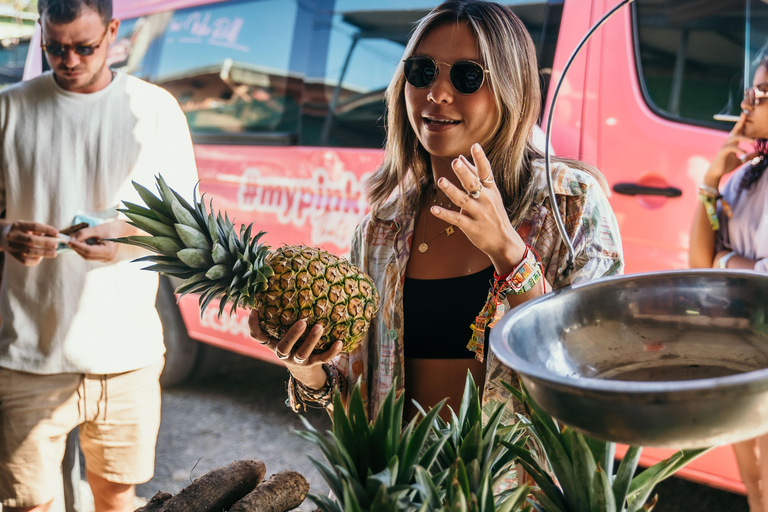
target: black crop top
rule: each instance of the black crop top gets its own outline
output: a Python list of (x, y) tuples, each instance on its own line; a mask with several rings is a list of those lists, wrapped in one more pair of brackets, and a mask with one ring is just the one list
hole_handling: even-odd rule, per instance
[(477, 273), (461, 277), (427, 280), (405, 278), (403, 303), (404, 311), (404, 350), (406, 358), (443, 359), (459, 359), (475, 357), (466, 347), (472, 335), (471, 326), (485, 304), (494, 274), (494, 267), (491, 266)]

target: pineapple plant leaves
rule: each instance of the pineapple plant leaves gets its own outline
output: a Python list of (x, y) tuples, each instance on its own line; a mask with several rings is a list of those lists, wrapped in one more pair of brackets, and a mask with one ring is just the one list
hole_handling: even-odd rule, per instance
[(638, 447), (629, 447), (615, 475), (605, 469), (604, 465), (612, 470), (613, 464), (612, 459), (615, 452), (615, 444), (590, 438), (565, 426), (558, 427), (555, 421), (534, 403), (521, 383), (521, 391), (504, 382), (504, 386), (523, 404), (530, 419), (530, 431), (543, 447), (556, 479), (560, 484), (559, 488), (529, 451), (518, 445), (506, 443), (509, 449), (518, 455), (518, 460), (541, 489), (533, 492), (538, 502), (535, 507), (542, 512), (636, 512), (642, 510), (652, 510), (657, 498), (651, 496), (655, 485), (710, 449), (682, 450), (633, 477), (636, 470), (642, 449)]
[(198, 200), (195, 190), (193, 205), (168, 186), (162, 176), (156, 176), (157, 196), (145, 187), (134, 182), (134, 186), (145, 205), (125, 202), (122, 211), (132, 225), (146, 232), (147, 236), (132, 236), (120, 238), (114, 241), (141, 247), (157, 254), (156, 259), (138, 258), (155, 264), (144, 269), (185, 280), (175, 291), (179, 294), (198, 293), (201, 317), (208, 305), (215, 304), (221, 317), (229, 303), (231, 315), (239, 306), (258, 310), (261, 328), (271, 336), (281, 338), (290, 326), (299, 320), (306, 319), (309, 327), (319, 323), (325, 329), (315, 351), (324, 351), (337, 341), (342, 341), (342, 353), (351, 352), (363, 338), (378, 307), (378, 294), (371, 279), (345, 260), (321, 249), (300, 245), (286, 245), (273, 250), (262, 242), (264, 230), (252, 236), (253, 224), (236, 228), (226, 212), (214, 212), (212, 201), (207, 209), (203, 197)]

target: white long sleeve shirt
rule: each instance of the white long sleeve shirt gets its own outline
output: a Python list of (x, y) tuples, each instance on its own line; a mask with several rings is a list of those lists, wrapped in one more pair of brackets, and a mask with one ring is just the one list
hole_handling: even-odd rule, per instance
[[(0, 210), (6, 209), (6, 220), (31, 220), (62, 228), (70, 225), (76, 213), (104, 211), (126, 200), (142, 204), (130, 182), (134, 180), (154, 191), (154, 175), (159, 173), (180, 193), (189, 198), (198, 178), (187, 122), (175, 99), (167, 91), (120, 72), (106, 88), (91, 94), (72, 93), (59, 87), (51, 72), (0, 92)], [(131, 247), (121, 246), (116, 260), (109, 264), (87, 261), (71, 250), (29, 268), (6, 256), (0, 299), (0, 367), (41, 374), (68, 373), (119, 373), (144, 367), (159, 361), (163, 353), (162, 328), (154, 306), (157, 284), (156, 273), (141, 270), (143, 265), (129, 261), (138, 254)]]

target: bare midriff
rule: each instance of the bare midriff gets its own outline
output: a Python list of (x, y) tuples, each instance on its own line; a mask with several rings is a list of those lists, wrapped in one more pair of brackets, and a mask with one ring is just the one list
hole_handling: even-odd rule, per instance
[(413, 399), (417, 402), (426, 410), (435, 405), (445, 398), (449, 399), (440, 414), (445, 421), (451, 420), (447, 406), (451, 407), (458, 415), (464, 388), (467, 371), (471, 372), (476, 385), (482, 391), (485, 380), (485, 365), (472, 358), (460, 359), (429, 359), (405, 358), (405, 398), (404, 417), (407, 421), (414, 417), (418, 410), (413, 404)]

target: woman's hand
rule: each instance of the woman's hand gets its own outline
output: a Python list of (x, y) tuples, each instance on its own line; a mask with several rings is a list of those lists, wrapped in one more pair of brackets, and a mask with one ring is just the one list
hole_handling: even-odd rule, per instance
[(341, 352), (342, 342), (338, 341), (327, 350), (320, 353), (313, 353), (323, 333), (323, 328), (319, 325), (314, 325), (303, 342), (297, 343), (307, 327), (307, 320), (299, 320), (290, 327), (282, 339), (270, 337), (261, 329), (259, 315), (256, 310), (251, 310), (248, 321), (251, 337), (263, 345), (271, 349), (283, 362), (292, 375), (306, 386), (313, 389), (320, 389), (324, 384), (327, 377), (321, 365), (329, 362)]
[[(525, 244), (510, 222), (500, 193), (494, 180), (490, 163), (480, 145), (472, 144), (471, 151), (475, 165), (471, 164), (463, 155), (452, 162), (452, 167), (462, 186), (463, 190), (455, 186), (447, 179), (441, 178), (437, 184), (453, 203), (461, 208), (460, 213), (435, 206), (429, 210), (437, 217), (459, 228), (476, 247), (489, 256), (498, 274), (502, 275), (511, 272), (523, 259), (526, 249)], [(469, 194), (474, 191), (477, 198)]]
[(740, 147), (740, 143), (754, 143), (754, 139), (747, 137), (742, 134), (744, 125), (746, 120), (746, 115), (742, 114), (730, 133), (728, 137), (713, 160), (704, 178), (704, 184), (714, 188), (718, 188), (720, 180), (724, 175), (729, 173), (736, 169), (741, 164), (757, 155), (757, 153), (752, 153), (745, 150)]

